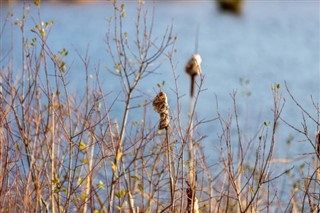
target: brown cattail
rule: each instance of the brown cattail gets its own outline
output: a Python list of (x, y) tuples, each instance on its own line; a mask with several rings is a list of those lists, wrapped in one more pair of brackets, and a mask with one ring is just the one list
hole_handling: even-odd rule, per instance
[(191, 79), (191, 90), (190, 94), (192, 98), (194, 94), (195, 77), (201, 74), (201, 66), (200, 66), (202, 61), (201, 56), (198, 54), (194, 54), (190, 60), (188, 62), (185, 67), (185, 69), (186, 73), (190, 75)]
[(164, 129), (168, 129), (170, 125), (169, 114), (168, 112), (169, 106), (167, 102), (167, 97), (165, 93), (161, 91), (154, 99), (153, 101), (153, 105), (154, 111), (155, 111), (160, 114), (159, 129), (160, 130)]

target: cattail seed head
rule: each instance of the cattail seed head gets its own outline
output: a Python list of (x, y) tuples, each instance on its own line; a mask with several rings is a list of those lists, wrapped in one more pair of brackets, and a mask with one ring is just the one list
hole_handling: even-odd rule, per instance
[(200, 66), (202, 61), (201, 56), (198, 54), (194, 54), (188, 62), (185, 67), (185, 70), (188, 75), (190, 75), (191, 79), (191, 83), (190, 94), (192, 98), (194, 94), (195, 80), (196, 76), (201, 74), (201, 66)]
[(165, 93), (161, 91), (161, 92), (157, 94), (153, 101), (153, 105), (154, 111), (155, 111), (160, 114), (159, 129), (159, 130), (166, 129), (170, 126), (169, 114), (168, 113), (169, 106), (167, 102), (167, 97)]
[(154, 110), (158, 113), (165, 113), (163, 112), (167, 111), (168, 106), (167, 101), (167, 97), (165, 93), (161, 91), (154, 99), (153, 102), (153, 106)]
[(201, 66), (200, 66), (202, 61), (201, 56), (198, 54), (194, 54), (190, 60), (188, 62), (185, 67), (185, 69), (186, 73), (190, 75), (190, 76), (199, 75), (201, 74)]

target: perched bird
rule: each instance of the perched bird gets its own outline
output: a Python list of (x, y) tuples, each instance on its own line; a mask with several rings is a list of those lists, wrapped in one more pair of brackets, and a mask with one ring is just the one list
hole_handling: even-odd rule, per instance
[(190, 94), (192, 98), (194, 94), (195, 77), (201, 74), (201, 66), (200, 66), (202, 61), (201, 56), (198, 54), (194, 54), (188, 62), (185, 67), (185, 69), (186, 73), (190, 75), (191, 79), (191, 90)]

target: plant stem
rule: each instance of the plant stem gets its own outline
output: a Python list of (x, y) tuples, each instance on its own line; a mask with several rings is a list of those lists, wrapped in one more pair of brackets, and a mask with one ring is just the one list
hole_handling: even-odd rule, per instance
[(51, 143), (51, 192), (52, 212), (54, 213), (56, 212), (55, 207), (55, 194), (54, 194), (56, 178), (55, 177), (55, 166), (54, 162), (55, 144), (54, 136), (55, 126), (55, 122), (54, 105), (54, 94), (52, 94), (51, 97), (52, 98), (51, 101), (52, 101), (51, 106)]
[(88, 143), (87, 157), (88, 159), (88, 170), (87, 175), (86, 186), (85, 191), (86, 199), (84, 204), (83, 213), (86, 213), (87, 212), (87, 208), (89, 200), (90, 193), (92, 184), (92, 165), (94, 152), (94, 148), (95, 140), (94, 138), (90, 133), (91, 143)]
[[(194, 155), (193, 136), (193, 124), (194, 104), (194, 98), (191, 94), (190, 101), (190, 111), (189, 116), (190, 116), (188, 132), (189, 140), (188, 148), (189, 166), (189, 188), (191, 196), (188, 197), (188, 205), (190, 209), (189, 212), (193, 213), (198, 211), (193, 207), (195, 207), (196, 193), (196, 186), (197, 188), (196, 180), (196, 176), (195, 159)], [(193, 81), (193, 85), (195, 82), (196, 81)]]
[[(119, 139), (119, 143), (116, 146), (114, 162), (114, 164), (116, 167), (117, 168), (118, 166), (118, 161), (121, 159), (118, 159), (118, 155), (120, 151), (121, 152), (123, 144), (123, 139), (125, 132), (126, 125), (129, 111), (129, 106), (131, 98), (131, 90), (130, 90), (127, 96), (126, 104), (122, 122), (121, 130)], [(117, 177), (117, 170), (116, 171), (112, 173), (112, 178), (110, 192), (110, 201), (108, 212), (113, 212), (114, 198), (115, 188), (115, 184)], [(131, 202), (128, 203), (131, 204)]]
[(174, 200), (175, 190), (174, 182), (173, 178), (172, 169), (172, 162), (170, 149), (169, 142), (169, 131), (167, 127), (166, 129), (166, 142), (167, 154), (169, 170), (170, 185), (171, 195), (171, 212), (175, 212)]

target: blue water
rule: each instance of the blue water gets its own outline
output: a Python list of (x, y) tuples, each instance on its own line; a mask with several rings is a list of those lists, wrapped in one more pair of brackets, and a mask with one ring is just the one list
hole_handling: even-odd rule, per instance
[[(310, 95), (316, 102), (320, 100), (319, 82), (320, 78), (320, 5), (319, 1), (260, 1), (245, 1), (242, 16), (219, 12), (214, 1), (156, 1), (153, 36), (160, 39), (168, 25), (172, 24), (177, 40), (176, 46), (177, 52), (174, 58), (177, 68), (179, 88), (181, 95), (186, 94), (181, 99), (183, 108), (182, 113), (186, 118), (188, 107), (189, 77), (184, 74), (184, 65), (195, 50), (196, 29), (199, 24), (199, 45), (198, 50), (203, 59), (202, 70), (206, 78), (197, 108), (197, 116), (199, 120), (217, 117), (216, 100), (217, 96), (220, 112), (226, 117), (232, 110), (232, 101), (229, 94), (236, 90), (238, 94), (238, 110), (241, 124), (245, 126), (249, 136), (253, 134), (255, 129), (265, 121), (272, 121), (272, 108), (273, 104), (271, 88), (274, 83), (280, 83), (283, 96), (287, 99), (282, 115), (289, 122), (301, 128), (301, 112), (290, 99), (284, 88), (285, 80), (296, 98), (314, 117), (317, 113), (312, 105)], [(69, 52), (67, 63), (73, 63), (69, 76), (70, 86), (74, 91), (83, 89), (84, 75), (83, 67), (75, 51), (84, 56), (87, 49), (91, 60), (89, 73), (94, 74), (94, 68), (100, 65), (100, 73), (105, 77), (100, 79), (105, 85), (106, 91), (112, 91), (115, 96), (121, 89), (121, 85), (106, 71), (105, 67), (112, 67), (111, 61), (106, 51), (105, 36), (108, 18), (113, 15), (112, 3), (98, 2), (85, 4), (59, 4), (43, 3), (41, 7), (41, 17), (43, 21), (49, 21), (53, 19), (55, 23), (47, 41), (55, 53), (65, 47)], [(172, 71), (167, 60), (162, 57), (162, 64), (157, 71), (158, 75), (148, 77), (137, 87), (147, 95), (137, 101), (143, 103), (145, 98), (152, 99), (157, 89), (156, 84), (165, 80), (166, 84), (164, 88), (168, 93), (172, 113), (175, 109), (175, 99), (171, 90), (174, 86)], [(285, 140), (289, 134), (294, 134), (296, 142), (290, 155), (295, 156), (299, 154), (309, 152), (311, 148), (309, 144), (298, 142), (302, 137), (282, 123), (279, 128), (279, 133), (276, 152), (280, 157), (285, 155), (282, 150), (286, 147)], [(220, 144), (216, 136), (222, 132), (217, 122), (213, 122), (202, 126), (198, 131), (209, 136), (203, 143), (209, 153)], [(1, 54), (9, 52), (11, 31), (14, 35), (14, 44), (17, 51), (21, 48), (19, 31), (15, 26), (13, 32), (8, 24), (5, 31), (1, 38)], [(129, 36), (134, 35), (135, 4), (126, 1), (127, 18), (124, 27)], [(21, 5), (10, 6), (2, 4), (1, 9), (2, 30), (5, 15), (12, 10), (14, 15), (9, 19), (14, 21), (21, 16)], [(38, 21), (36, 9), (31, 4), (29, 16)], [(31, 29), (36, 24), (29, 20), (25, 29)], [(315, 132), (316, 128), (315, 124), (310, 122), (310, 132)], [(149, 7), (149, 14), (152, 14), (152, 3), (147, 2), (145, 7)], [(19, 62), (19, 54), (17, 54), (17, 70), (21, 69)], [(245, 79), (246, 85), (241, 85), (240, 79)], [(5, 66), (7, 61), (3, 60), (1, 66)], [(32, 33), (28, 32), (28, 38), (32, 38)], [(248, 97), (242, 93), (251, 92)]]

